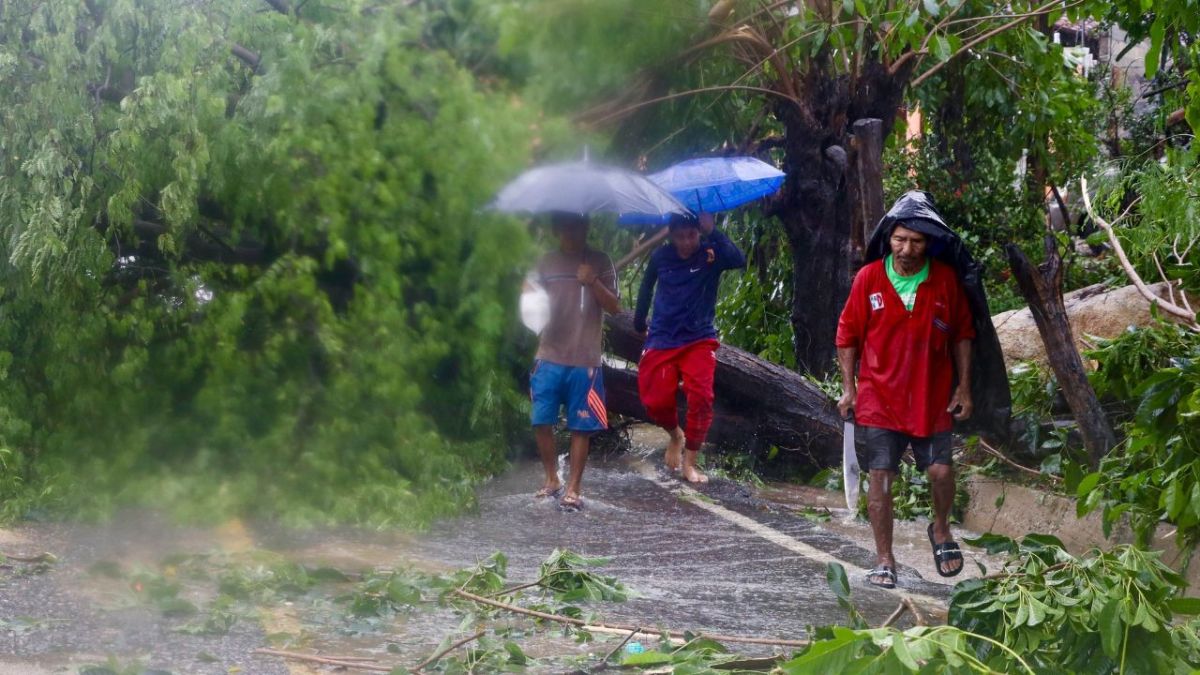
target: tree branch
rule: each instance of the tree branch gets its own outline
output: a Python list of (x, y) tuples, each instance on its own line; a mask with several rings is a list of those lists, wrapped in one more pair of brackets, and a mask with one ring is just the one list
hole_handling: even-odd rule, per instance
[(341, 668), (357, 669), (374, 672), (391, 673), (394, 669), (389, 667), (373, 665), (356, 660), (344, 660), (336, 658), (324, 657), (280, 650), (260, 648), (251, 653), (257, 654), (333, 666)]
[[(610, 624), (588, 624), (585, 620), (533, 610), (483, 597), (458, 589), (452, 593), (475, 603), (491, 606), (511, 612), (574, 626), (587, 630), (595, 628), (614, 629), (625, 633), (638, 630), (637, 626)], [(692, 636), (706, 637), (719, 642), (732, 642), (748, 644), (774, 645), (796, 647), (806, 647), (811, 643), (806, 640), (791, 640), (768, 638), (757, 638), (706, 633), (697, 631), (687, 631)], [(688, 639), (684, 631), (661, 629), (655, 632), (671, 637)]]
[(1151, 291), (1134, 268), (1115, 233), (1113, 226), (1095, 213), (1090, 200), (1086, 178), (1080, 177), (1083, 201), (1087, 212), (1092, 220), (1105, 231), (1124, 272), (1145, 299), (1153, 305), (1157, 305), (1169, 314), (1183, 321), (1191, 330), (1200, 331), (1200, 326), (1197, 322), (1196, 314), (1187, 310), (1156, 295)]
[(285, 0), (264, 0), (265, 2), (279, 13), (290, 16), (292, 12), (289, 3)]
[(459, 640), (434, 654), (429, 657), (413, 668), (410, 672), (416, 673), (439, 660), (444, 656), (454, 650), (485, 635), (487, 631), (480, 631), (475, 634)]
[(1081, 4), (1084, 0), (1077, 0), (1064, 6), (1059, 0), (1052, 0), (1034, 11), (1023, 15), (1017, 15), (1015, 19), (975, 37), (964, 44), (946, 60), (935, 65), (912, 81), (910, 86), (915, 88), (962, 54), (967, 52), (976, 46), (999, 34), (1007, 31), (1031, 18), (1051, 13), (1057, 11), (1065, 11), (1070, 8)]
[(717, 91), (731, 91), (736, 90), (751, 91), (781, 98), (793, 104), (798, 108), (802, 107), (798, 99), (786, 95), (778, 91), (761, 87), (737, 85), (721, 85), (700, 88), (654, 98), (624, 107), (616, 111), (604, 115), (595, 119), (589, 119), (582, 117), (580, 121), (593, 125), (597, 125), (614, 118), (620, 117), (638, 109), (666, 101), (693, 95)]
[(261, 62), (260, 55), (237, 43), (233, 43), (231, 47), (231, 53), (249, 67), (253, 72), (258, 73)]

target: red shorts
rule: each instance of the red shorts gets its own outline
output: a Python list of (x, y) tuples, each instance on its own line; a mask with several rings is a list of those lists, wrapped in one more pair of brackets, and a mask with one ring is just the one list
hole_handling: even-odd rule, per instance
[(687, 412), (684, 426), (687, 450), (698, 451), (703, 443), (713, 420), (713, 383), (716, 361), (715, 351), (720, 346), (716, 339), (706, 339), (671, 349), (648, 349), (644, 351), (639, 362), (638, 377), (640, 397), (650, 419), (663, 428), (673, 430), (680, 426), (676, 402), (681, 380), (683, 392), (687, 402)]

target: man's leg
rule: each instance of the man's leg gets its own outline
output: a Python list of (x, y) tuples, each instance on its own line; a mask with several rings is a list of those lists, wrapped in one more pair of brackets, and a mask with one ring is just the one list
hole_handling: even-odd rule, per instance
[(651, 421), (663, 428), (671, 435), (663, 461), (670, 470), (680, 469), (682, 461), (681, 455), (684, 444), (684, 431), (679, 427), (676, 400), (679, 377), (679, 368), (675, 358), (677, 350), (661, 350), (649, 349), (644, 352), (639, 362), (638, 373), (639, 396)]
[(539, 456), (545, 473), (543, 485), (535, 495), (539, 497), (553, 496), (560, 490), (561, 485), (557, 469), (557, 453), (553, 430), (559, 419), (559, 413), (563, 397), (563, 365), (538, 360), (535, 364), (530, 378), (531, 419)]
[(581, 482), (590, 447), (590, 433), (572, 431), (571, 435), (569, 475), (564, 496), (564, 501), (577, 503), (581, 494)]
[(698, 470), (697, 464), (700, 450), (705, 440), (713, 419), (713, 380), (716, 361), (715, 352), (719, 344), (716, 340), (705, 340), (688, 346), (679, 363), (687, 402), (686, 437), (682, 476), (689, 482), (704, 483), (708, 481), (707, 476)]
[(893, 500), (891, 488), (897, 474), (891, 470), (873, 469), (869, 470), (870, 482), (868, 493), (868, 511), (877, 553), (877, 565), (889, 567), (895, 571), (896, 565), (893, 550)]
[[(876, 547), (877, 567), (889, 567), (894, 573), (896, 565), (893, 549), (893, 508), (892, 485), (899, 472), (899, 459), (908, 442), (908, 437), (890, 430), (867, 426), (858, 426), (859, 434), (865, 446), (870, 480), (868, 492), (868, 513)], [(870, 582), (877, 585), (890, 584), (895, 578), (887, 578), (881, 574), (873, 574), (868, 577)]]
[(607, 411), (604, 396), (602, 368), (573, 367), (569, 373), (568, 416), (568, 428), (572, 431), (569, 456), (570, 464), (566, 488), (560, 504), (564, 506), (577, 507), (581, 505), (581, 482), (590, 446), (590, 434), (607, 429)]
[(542, 487), (537, 494), (541, 496), (551, 496), (559, 490), (561, 485), (557, 470), (557, 454), (553, 432), (553, 425), (539, 425), (534, 427), (534, 433), (539, 455), (544, 469), (545, 477)]
[[(930, 481), (934, 512), (934, 517), (932, 530), (934, 543), (942, 544), (953, 540), (949, 525), (949, 515), (952, 508), (955, 494), (954, 470), (951, 462), (950, 435), (934, 436), (930, 442), (930, 454), (927, 472)], [(946, 560), (941, 570), (944, 574), (950, 574), (962, 567), (964, 561), (960, 559)]]

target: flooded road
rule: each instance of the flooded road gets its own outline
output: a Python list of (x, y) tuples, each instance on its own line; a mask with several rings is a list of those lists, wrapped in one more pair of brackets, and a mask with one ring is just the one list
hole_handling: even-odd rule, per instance
[[(438, 573), (472, 566), (498, 550), (509, 557), (508, 578), (512, 584), (536, 580), (539, 564), (557, 548), (610, 559), (598, 572), (615, 577), (639, 595), (625, 602), (583, 607), (606, 622), (762, 638), (804, 639), (810, 626), (846, 622), (846, 615), (826, 581), (827, 562), (839, 561), (850, 576), (853, 602), (872, 625), (878, 625), (896, 608), (901, 593), (935, 616), (951, 589), (934, 575), (923, 523), (898, 523), (896, 554), (901, 566), (899, 593), (868, 587), (861, 570), (873, 566), (869, 527), (836, 510), (840, 494), (783, 484), (754, 489), (722, 478), (693, 490), (660, 469), (652, 436), (626, 453), (593, 456), (584, 478), (585, 509), (574, 513), (560, 512), (553, 500), (534, 501), (532, 493), (540, 483), (540, 465), (524, 461), (479, 489), (479, 512), (444, 522), (424, 535), (354, 531), (287, 532), (267, 527), (179, 528), (149, 514), (132, 513), (103, 526), (25, 525), (6, 532), (0, 551), (52, 551), (61, 561), (40, 573), (0, 569), (0, 673), (76, 672), (82, 663), (103, 663), (109, 656), (177, 673), (305, 673), (326, 671), (250, 653), (273, 634), (293, 636), (286, 644), (330, 653), (369, 656), (389, 665), (414, 665), (457, 629), (462, 615), (449, 607), (403, 616), (385, 626), (358, 627), (329, 612), (329, 601), (310, 599), (276, 604), (238, 622), (223, 636), (178, 633), (182, 621), (130, 601), (127, 583), (93, 573), (98, 562), (128, 570), (153, 567), (164, 556), (181, 553), (270, 551), (286, 560), (353, 571), (412, 568)], [(530, 655), (607, 652), (610, 644), (576, 645), (572, 640), (542, 636), (523, 645)], [(978, 574), (978, 551), (967, 548), (964, 578)], [(738, 652), (759, 655), (785, 651), (780, 647), (738, 645)], [(205, 602), (203, 583), (182, 590), (198, 606)], [(833, 513), (827, 522), (813, 520), (814, 509)]]

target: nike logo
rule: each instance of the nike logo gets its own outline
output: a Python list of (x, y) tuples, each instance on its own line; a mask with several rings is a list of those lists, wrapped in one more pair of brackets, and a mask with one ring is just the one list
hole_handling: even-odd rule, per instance
[(691, 267), (690, 272), (693, 273), (700, 271), (701, 268), (692, 268)]

